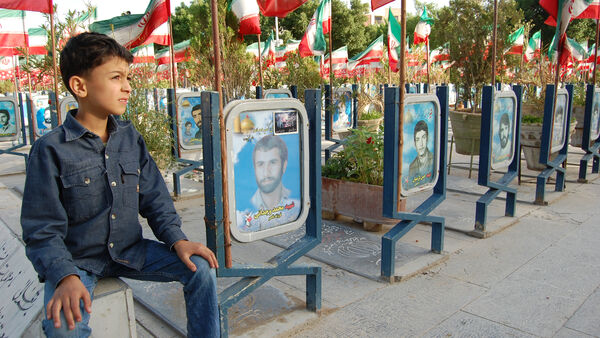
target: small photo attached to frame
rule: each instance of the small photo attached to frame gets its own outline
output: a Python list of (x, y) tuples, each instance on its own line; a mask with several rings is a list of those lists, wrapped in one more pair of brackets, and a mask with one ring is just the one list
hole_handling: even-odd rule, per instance
[(18, 139), (20, 134), (20, 112), (17, 104), (15, 100), (9, 97), (0, 98), (0, 141), (13, 141)]
[(592, 142), (596, 140), (600, 137), (600, 88), (595, 88), (593, 98), (592, 109), (590, 129), (590, 141)]
[(234, 101), (225, 108), (225, 117), (228, 159), (226, 170), (230, 181), (228, 193), (230, 204), (231, 231), (234, 238), (242, 242), (249, 242), (294, 230), (303, 225), (309, 212), (308, 177), (308, 118), (303, 105), (297, 99), (282, 99), (272, 100), (267, 104), (263, 100), (254, 100)]
[(283, 88), (284, 89), (267, 89), (264, 94), (264, 99), (271, 99), (288, 98), (292, 98), (291, 90), (287, 89)]
[(556, 105), (553, 117), (552, 130), (552, 134), (550, 152), (553, 153), (558, 151), (564, 147), (565, 141), (566, 131), (568, 124), (568, 122), (566, 118), (567, 114), (568, 97), (568, 93), (565, 88), (560, 88), (557, 93)]
[(52, 130), (52, 112), (49, 103), (49, 96), (44, 94), (40, 95), (34, 95), (32, 98), (33, 106), (33, 110), (35, 114), (35, 132), (38, 137), (40, 137), (48, 133)]
[(177, 108), (179, 135), (179, 143), (181, 147), (186, 150), (202, 149), (202, 125), (201, 102), (201, 92), (196, 92), (194, 93), (186, 93), (178, 95), (177, 103), (178, 109)]
[(298, 113), (294, 109), (289, 111), (283, 111), (273, 112), (273, 119), (275, 123), (274, 128), (274, 135), (278, 135), (291, 134), (298, 133)]
[(432, 189), (437, 182), (439, 171), (439, 149), (440, 137), (439, 133), (440, 119), (440, 105), (437, 96), (430, 94), (408, 94), (405, 100), (403, 128), (403, 138), (404, 142), (402, 147), (401, 196), (409, 196), (415, 193)]
[(508, 167), (514, 158), (515, 152), (515, 142), (517, 99), (514, 91), (501, 91), (495, 93), (492, 117), (491, 162), (490, 160), (491, 168), (495, 170)]
[(334, 108), (332, 120), (333, 120), (333, 124), (332, 129), (335, 131), (344, 131), (352, 127), (353, 122), (352, 109), (352, 90), (345, 88), (338, 88), (334, 93), (333, 99), (333, 103)]

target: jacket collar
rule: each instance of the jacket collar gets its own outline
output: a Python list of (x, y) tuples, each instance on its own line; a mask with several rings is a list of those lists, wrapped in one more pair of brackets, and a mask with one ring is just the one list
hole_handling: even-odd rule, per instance
[[(71, 109), (67, 114), (67, 116), (63, 124), (63, 126), (65, 133), (65, 140), (68, 142), (80, 138), (88, 133), (92, 133), (88, 129), (83, 126), (76, 120), (75, 116), (78, 110), (76, 109)], [(110, 135), (118, 129), (118, 124), (114, 116), (110, 115), (108, 118), (108, 127), (107, 129)]]

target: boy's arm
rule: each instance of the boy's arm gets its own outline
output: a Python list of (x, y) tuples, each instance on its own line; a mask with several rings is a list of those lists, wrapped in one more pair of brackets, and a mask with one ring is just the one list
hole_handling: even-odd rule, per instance
[(140, 148), (140, 164), (139, 187), (139, 210), (141, 215), (148, 220), (148, 223), (157, 239), (163, 242), (171, 248), (178, 240), (187, 239), (181, 228), (181, 221), (175, 209), (173, 202), (160, 172), (156, 164), (148, 152), (145, 142), (140, 135), (138, 141)]
[(25, 186), (22, 202), (21, 217), (21, 223), (23, 231), (22, 237), (26, 245), (26, 253), (40, 277), (56, 287), (61, 280), (68, 275), (77, 274), (77, 270), (71, 256), (64, 242), (67, 233), (68, 221), (66, 212), (59, 198), (60, 194), (59, 172), (55, 162), (54, 154), (50, 148), (42, 143), (38, 142), (32, 146), (29, 156)]

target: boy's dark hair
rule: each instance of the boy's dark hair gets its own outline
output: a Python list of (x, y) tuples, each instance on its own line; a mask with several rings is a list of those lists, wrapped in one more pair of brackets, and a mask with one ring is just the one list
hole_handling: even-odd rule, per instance
[(95, 68), (106, 62), (108, 58), (115, 57), (121, 58), (130, 64), (133, 62), (133, 55), (124, 47), (107, 35), (93, 32), (85, 32), (69, 39), (60, 54), (60, 69), (63, 82), (70, 93), (75, 96), (69, 85), (69, 79), (73, 76), (85, 76)]

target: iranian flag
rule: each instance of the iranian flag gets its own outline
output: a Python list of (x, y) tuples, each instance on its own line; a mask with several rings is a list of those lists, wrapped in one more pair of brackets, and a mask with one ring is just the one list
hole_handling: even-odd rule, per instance
[(525, 53), (524, 58), (525, 62), (530, 62), (535, 57), (540, 55), (541, 47), (541, 30), (532, 35), (532, 36), (529, 40)]
[(256, 57), (254, 58), (258, 58), (259, 54), (258, 46), (258, 42), (256, 42), (251, 44), (246, 47), (246, 53), (250, 53), (254, 55)]
[(29, 39), (28, 37), (29, 46), (28, 53), (31, 55), (47, 55), (48, 52), (46, 48), (48, 40), (48, 34), (44, 28), (29, 28), (28, 33)]
[[(577, 15), (571, 19), (584, 19), (588, 18), (592, 19), (596, 19), (600, 17), (600, 0), (593, 0), (589, 1), (581, 0), (575, 0), (578, 1), (589, 2), (589, 6), (584, 10)], [(557, 0), (540, 0), (540, 4), (550, 15), (545, 23), (551, 26), (557, 26), (556, 20), (557, 12)]]
[[(18, 62), (18, 57), (16, 56), (6, 56), (4, 57), (0, 57), (0, 80), (10, 80), (14, 78), (15, 76), (15, 72), (18, 68), (18, 66), (16, 66)], [(17, 58), (17, 61), (15, 61), (15, 58)]]
[(275, 42), (273, 38), (274, 34), (273, 30), (262, 48), (261, 55), (261, 59), (265, 60), (265, 64), (263, 64), (264, 69), (265, 68), (275, 64), (276, 51), (275, 46)]
[(52, 0), (0, 0), (0, 8), (19, 10), (32, 11), (46, 13), (52, 13)]
[[(587, 51), (580, 45), (574, 40), (569, 38), (565, 35), (560, 56), (559, 64), (562, 66), (567, 65), (571, 60), (580, 61), (584, 60), (587, 56)], [(553, 63), (556, 63), (556, 56), (555, 47), (557, 43), (556, 35), (550, 45), (549, 52), (549, 57)]]
[(443, 45), (445, 46), (441, 46), (430, 52), (430, 62), (432, 63), (446, 61), (450, 60), (450, 55), (449, 51), (447, 47), (448, 44)]
[[(592, 63), (594, 62), (594, 58), (596, 50), (596, 46), (594, 43), (588, 50), (588, 55), (589, 55), (587, 63), (588, 62)], [(600, 57), (597, 57), (597, 63), (600, 63)]]
[(395, 0), (371, 0), (371, 10), (374, 11), (378, 8), (383, 6)]
[(145, 41), (144, 45), (153, 43), (164, 46), (169, 45), (169, 29), (168, 22), (165, 22), (156, 28)]
[(239, 25), (238, 32), (242, 37), (245, 35), (256, 35), (261, 34), (260, 24), (259, 19), (259, 7), (256, 0), (231, 0), (229, 4), (229, 9), (235, 14), (238, 20)]
[(434, 23), (433, 18), (429, 17), (427, 11), (425, 6), (420, 17), (420, 21), (418, 23), (415, 28), (413, 44), (426, 43), (428, 42), (428, 38), (431, 31), (431, 27)]
[(90, 30), (105, 34), (112, 37), (119, 43), (128, 48), (133, 48), (145, 44), (152, 32), (162, 24), (168, 21), (170, 14), (170, 9), (168, 6), (168, 0), (151, 0), (144, 14), (126, 15), (118, 16), (108, 20), (98, 21), (90, 25)]
[(398, 48), (400, 47), (401, 33), (401, 27), (392, 13), (391, 9), (389, 9), (388, 20), (388, 56), (390, 67), (393, 72), (399, 72), (398, 63), (399, 62), (398, 55)]
[(299, 7), (308, 0), (257, 0), (258, 5), (261, 13), (265, 16), (270, 17), (274, 17), (276, 16), (282, 18)]
[[(566, 41), (566, 32), (569, 22), (573, 19), (582, 15), (595, 0), (540, 0), (540, 4), (550, 15), (556, 19), (557, 25), (550, 52), (553, 56), (555, 51), (566, 49), (565, 45)], [(562, 64), (567, 61), (561, 57), (559, 61)], [(559, 43), (553, 43), (556, 39)], [(551, 59), (555, 59), (552, 56)]]
[[(190, 42), (189, 40), (185, 40), (185, 41), (178, 43), (173, 46), (175, 56), (174, 58), (174, 62), (181, 62), (189, 60), (190, 58), (189, 52)], [(171, 57), (170, 48), (165, 48), (158, 52), (155, 56), (156, 60), (158, 60), (159, 65), (165, 64), (169, 64), (171, 61)]]
[(323, 55), (327, 49), (327, 45), (325, 39), (324, 34), (329, 33), (331, 26), (331, 0), (322, 0), (320, 4), (315, 12), (299, 45), (299, 50), (300, 56), (304, 57), (314, 55)]
[(27, 47), (27, 33), (24, 26), (25, 12), (17, 10), (10, 10), (0, 9), (0, 48), (9, 48), (13, 49), (16, 47)]
[[(333, 58), (331, 59), (334, 75), (336, 78), (346, 77), (347, 73), (348, 54), (347, 49), (347, 45), (342, 47), (332, 52)], [(324, 58), (323, 65), (321, 71), (321, 76), (324, 78), (328, 78), (330, 73), (329, 64), (329, 53)]]
[(523, 53), (524, 37), (524, 27), (522, 27), (508, 36), (508, 42), (511, 46), (505, 50), (503, 54), (516, 55), (520, 55)]
[(155, 59), (154, 54), (154, 48), (153, 44), (147, 44), (149, 45), (140, 46), (136, 47), (130, 51), (132, 53), (134, 58), (133, 61), (134, 64), (149, 63), (154, 63)]
[(371, 43), (366, 49), (366, 50), (356, 55), (348, 60), (348, 72), (349, 76), (357, 76), (368, 73), (375, 70), (382, 68), (381, 61), (382, 56), (383, 58), (383, 35), (381, 35)]

